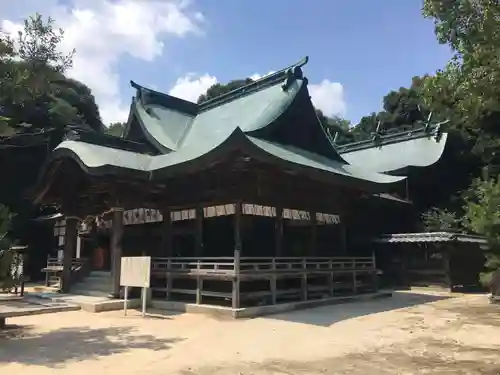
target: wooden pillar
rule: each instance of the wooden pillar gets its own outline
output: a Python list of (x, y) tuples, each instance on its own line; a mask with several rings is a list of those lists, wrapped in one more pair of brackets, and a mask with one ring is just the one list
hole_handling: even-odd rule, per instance
[[(171, 258), (173, 253), (172, 244), (172, 229), (171, 210), (168, 208), (162, 210), (163, 221), (162, 224), (162, 256), (167, 258)], [(165, 274), (166, 292), (166, 300), (170, 300), (170, 292), (172, 288), (171, 260), (172, 259), (167, 259), (167, 269)]]
[(171, 210), (168, 208), (162, 210), (163, 221), (162, 226), (162, 253), (164, 257), (172, 257), (172, 231)]
[(353, 259), (351, 269), (352, 267), (352, 290), (353, 294), (357, 294), (357, 276), (356, 267), (357, 267), (355, 259), (354, 261)]
[(316, 213), (315, 211), (311, 211), (309, 212), (310, 218), (310, 226), (311, 224), (310, 231), (311, 229), (310, 235), (309, 254), (312, 256), (317, 256), (317, 220)]
[(272, 274), (270, 279), (271, 299), (273, 305), (277, 304), (277, 288), (276, 269), (276, 265), (275, 258), (273, 258), (272, 261)]
[(234, 225), (234, 241), (235, 245), (234, 250), (234, 271), (235, 273), (233, 281), (232, 292), (232, 308), (239, 308), (240, 304), (240, 260), (242, 249), (241, 225), (242, 211), (242, 207), (241, 202), (237, 202), (235, 206)]
[(303, 259), (302, 262), (301, 284), (301, 299), (305, 302), (308, 298), (308, 288), (307, 269), (307, 263), (305, 259)]
[(198, 257), (202, 256), (203, 252), (203, 222), (204, 214), (203, 207), (201, 206), (197, 206), (196, 209), (196, 215), (195, 219), (196, 221), (195, 244), (195, 256)]
[(122, 208), (114, 208), (112, 217), (111, 240), (111, 261), (112, 289), (110, 295), (113, 298), (120, 298), (120, 276), (121, 268), (122, 246), (122, 240), (124, 228), (123, 227), (123, 212), (124, 212)]
[(372, 260), (373, 272), (372, 277), (373, 287), (374, 291), (378, 291), (379, 288), (378, 287), (379, 282), (378, 279), (378, 272), (376, 262), (376, 254), (374, 249), (372, 252)]
[(451, 266), (450, 257), (450, 247), (445, 245), (441, 253), (442, 255), (443, 264), (443, 268), (445, 275), (445, 282), (450, 291), (451, 292), (453, 288), (453, 284), (451, 274), (451, 269), (450, 264)]
[(340, 221), (339, 226), (340, 224), (341, 248), (342, 254), (344, 257), (347, 253), (347, 226), (345, 220), (344, 222), (344, 217), (340, 217)]
[(199, 259), (197, 262), (197, 274), (198, 272), (197, 280), (196, 299), (196, 304), (201, 304), (202, 302), (203, 282), (203, 280), (199, 274), (200, 273), (201, 263)]
[(68, 293), (70, 290), (71, 276), (71, 272), (72, 260), (75, 255), (76, 250), (77, 230), (77, 225), (78, 223), (76, 218), (67, 218), (66, 221), (65, 235), (65, 239), (63, 257), (63, 268), (61, 280), (61, 289), (63, 293)]
[(402, 278), (403, 284), (405, 288), (407, 288), (411, 287), (411, 281), (412, 283), (409, 273), (409, 257), (408, 246), (412, 245), (404, 244), (405, 243), (401, 244), (401, 258)]
[(276, 208), (275, 232), (275, 256), (278, 257), (284, 256), (283, 255), (283, 207), (279, 204)]
[(334, 277), (333, 266), (333, 262), (330, 258), (329, 263), (329, 268), (330, 272), (328, 274), (328, 286), (329, 294), (332, 298), (334, 295)]

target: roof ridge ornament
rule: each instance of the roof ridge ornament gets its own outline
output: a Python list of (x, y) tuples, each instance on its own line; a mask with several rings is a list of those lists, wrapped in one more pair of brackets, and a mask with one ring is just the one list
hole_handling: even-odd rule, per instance
[(377, 144), (377, 145), (381, 143), (382, 137), (381, 125), (382, 123), (380, 119), (377, 123), (377, 126), (375, 132), (372, 133), (372, 139), (371, 139), (373, 143)]
[(282, 90), (286, 92), (291, 85), (298, 79), (302, 79), (305, 80), (305, 84), (307, 85), (307, 80), (303, 77), (303, 72), (300, 65), (297, 65), (288, 69), (286, 72), (286, 77), (285, 81), (282, 85)]
[[(452, 120), (449, 120), (449, 119), (432, 124), (431, 125), (431, 121), (433, 114), (432, 110), (428, 116), (424, 126), (423, 131), (428, 134), (434, 136), (436, 142), (439, 142), (442, 136), (443, 131), (442, 129), (442, 125), (444, 125), (450, 122)], [(420, 106), (418, 106), (418, 107), (420, 111)]]

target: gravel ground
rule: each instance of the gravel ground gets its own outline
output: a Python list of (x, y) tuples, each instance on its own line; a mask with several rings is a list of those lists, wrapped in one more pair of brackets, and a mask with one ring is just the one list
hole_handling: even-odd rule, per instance
[(471, 374), (500, 375), (500, 305), (490, 305), (485, 295), (453, 296), (443, 293), (417, 292), (397, 292), (393, 298), (325, 307), (255, 319), (235, 321), (219, 320), (205, 316), (193, 314), (170, 315), (153, 312), (146, 318), (141, 318), (138, 313), (132, 312), (126, 317), (120, 312), (92, 314), (79, 311), (10, 319), (8, 329), (0, 334), (0, 372), (11, 375), (80, 374), (207, 375), (351, 374), (355, 375), (410, 374)]

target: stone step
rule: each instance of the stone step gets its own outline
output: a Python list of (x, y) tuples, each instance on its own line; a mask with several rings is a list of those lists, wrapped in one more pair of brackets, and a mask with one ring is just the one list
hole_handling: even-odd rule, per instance
[(112, 285), (111, 284), (103, 283), (91, 283), (81, 282), (83, 283), (78, 283), (74, 285), (74, 288), (89, 290), (93, 290), (106, 292), (110, 292), (112, 287)]
[(111, 285), (112, 283), (112, 279), (110, 278), (99, 277), (95, 277), (91, 275), (92, 276), (89, 276), (80, 281), (80, 283), (91, 284), (98, 284)]
[(75, 295), (89, 296), (92, 297), (100, 297), (107, 298), (109, 294), (110, 290), (110, 289), (106, 291), (98, 290), (92, 290), (83, 288), (79, 288), (75, 287), (71, 289), (71, 293)]
[(91, 271), (89, 276), (94, 277), (111, 278), (111, 272), (109, 271)]

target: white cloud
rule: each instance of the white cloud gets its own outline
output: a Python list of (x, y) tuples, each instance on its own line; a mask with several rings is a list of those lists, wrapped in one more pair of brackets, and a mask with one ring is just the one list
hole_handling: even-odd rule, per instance
[(166, 36), (180, 37), (200, 31), (200, 25), (203, 21), (203, 15), (198, 12), (190, 12), (189, 1), (183, 0), (72, 0), (69, 5), (64, 5), (57, 0), (17, 0), (12, 8), (10, 1), (1, 1), (0, 3), (0, 27), (8, 32), (15, 31), (22, 19), (38, 11), (46, 17), (50, 16), (57, 21), (56, 26), (65, 29), (65, 37), (60, 49), (70, 52), (74, 47), (77, 52), (74, 59), (74, 67), (67, 73), (71, 77), (81, 81), (90, 87), (100, 107), (101, 115), (105, 124), (112, 122), (126, 120), (128, 112), (128, 103), (122, 103), (119, 91), (119, 76), (117, 70), (117, 64), (121, 57), (127, 54), (137, 59), (149, 62), (162, 55)]
[(207, 73), (203, 75), (197, 77), (193, 72), (183, 77), (178, 78), (175, 84), (169, 92), (170, 95), (187, 100), (192, 102), (196, 102), (198, 98), (201, 94), (205, 94), (209, 87), (210, 87), (218, 82), (216, 77), (212, 76)]
[(345, 116), (346, 112), (346, 104), (344, 98), (344, 92), (342, 84), (325, 79), (324, 79), (318, 84), (309, 84), (309, 90), (311, 97), (311, 99), (315, 107), (319, 109), (327, 116)]
[[(218, 78), (207, 73), (200, 75), (193, 73), (188, 73), (187, 75), (179, 78), (169, 92), (170, 95), (184, 99), (189, 101), (196, 102), (199, 96), (206, 93), (209, 87), (210, 87), (218, 82)], [(257, 80), (274, 72), (273, 70), (264, 75), (261, 75), (257, 73), (253, 74), (249, 77), (253, 80)]]
[[(315, 107), (321, 110), (327, 116), (344, 116), (346, 112), (346, 104), (344, 98), (344, 93), (342, 84), (325, 79), (318, 84), (309, 84), (308, 86), (312, 101)], [(191, 73), (178, 79), (175, 84), (169, 92), (169, 94), (187, 100), (195, 102), (200, 95), (205, 93), (209, 87), (218, 82), (217, 78), (206, 73), (200, 76)], [(250, 76), (250, 79), (257, 80), (275, 72), (271, 71), (263, 75), (255, 73)]]
[(248, 77), (255, 81), (256, 80), (260, 79), (274, 73), (274, 71), (269, 71), (269, 72), (263, 75), (259, 74), (260, 73), (255, 73)]

